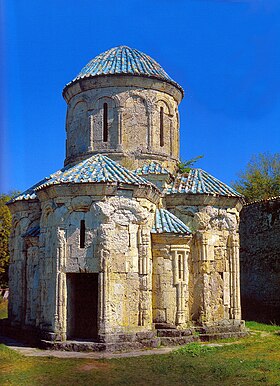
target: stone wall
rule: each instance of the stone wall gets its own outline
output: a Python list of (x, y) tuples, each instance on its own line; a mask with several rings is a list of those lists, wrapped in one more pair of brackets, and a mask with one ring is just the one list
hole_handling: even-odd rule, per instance
[[(39, 270), (38, 261), (39, 254), (38, 245), (38, 240), (32, 237), (27, 238), (23, 237), (27, 230), (39, 224), (40, 218), (40, 204), (36, 199), (29, 202), (18, 202), (9, 206), (12, 214), (12, 229), (10, 237), (10, 257), (9, 275), (10, 281), (9, 286), (10, 290), (9, 297), (9, 318), (14, 325), (25, 323), (30, 325), (31, 319), (36, 320), (36, 307), (34, 303), (31, 305), (38, 290), (38, 277), (36, 272)], [(26, 296), (30, 300), (28, 305), (25, 300)]]
[(269, 200), (246, 205), (241, 212), (240, 233), (240, 253), (241, 275), (241, 290), (242, 310), (243, 318), (247, 320), (253, 320), (265, 322), (280, 322), (280, 197)]
[(156, 323), (168, 323), (166, 324), (185, 326), (190, 322), (189, 303), (189, 272), (191, 269), (191, 262), (189, 258), (191, 236), (174, 235), (166, 234), (152, 234), (153, 260), (153, 321)]
[[(17, 202), (11, 206), (14, 226), (12, 235), (11, 264), (11, 302), (9, 317), (14, 325), (26, 325), (48, 332), (50, 337), (57, 339), (65, 339), (75, 323), (74, 316), (76, 312), (73, 307), (71, 312), (69, 305), (74, 302), (77, 296), (90, 296), (82, 293), (86, 287), (82, 287), (80, 295), (76, 289), (77, 281), (74, 275), (95, 275), (98, 281), (99, 294), (92, 294), (96, 299), (96, 305), (99, 316), (96, 325), (100, 336), (124, 333), (135, 333), (150, 330), (152, 326), (152, 252), (150, 232), (153, 224), (156, 204), (147, 198), (150, 190), (145, 191), (140, 187), (133, 187), (125, 192), (122, 188), (118, 197), (118, 186), (109, 187), (101, 184), (97, 186), (79, 186), (79, 196), (77, 196), (76, 187), (56, 186), (38, 192), (40, 203), (36, 200), (31, 204), (27, 202)], [(24, 236), (25, 232), (35, 225), (40, 226), (40, 234), (36, 237)], [(85, 224), (84, 246), (81, 246), (81, 222)], [(113, 188), (115, 196), (107, 196)], [(68, 293), (73, 297), (69, 304)], [(137, 197), (142, 194), (145, 198)]]
[[(164, 87), (167, 83), (141, 77), (141, 82), (137, 79), (125, 77), (119, 77), (112, 80), (110, 87), (101, 79), (92, 84), (90, 79), (84, 80), (85, 84), (82, 90), (75, 90), (70, 99), (66, 99), (68, 103), (68, 108), (66, 124), (67, 139), (66, 148), (66, 164), (75, 162), (96, 153), (104, 153), (113, 159), (119, 161), (126, 167), (133, 169), (155, 160), (160, 161), (164, 167), (169, 167), (171, 171), (176, 167), (179, 155), (179, 124), (178, 105), (181, 99), (175, 86)], [(107, 104), (107, 124), (108, 138), (104, 139), (104, 104)], [(162, 142), (160, 139), (161, 113), (162, 109)]]
[(241, 319), (239, 276), (239, 239), (238, 228), (241, 205), (240, 201), (235, 198), (200, 197), (182, 194), (177, 196), (169, 196), (165, 197), (167, 208), (191, 228), (193, 235), (193, 240), (191, 244), (190, 258), (191, 262), (189, 277), (189, 297), (188, 301), (191, 319), (203, 324), (211, 324), (218, 320), (235, 319)]

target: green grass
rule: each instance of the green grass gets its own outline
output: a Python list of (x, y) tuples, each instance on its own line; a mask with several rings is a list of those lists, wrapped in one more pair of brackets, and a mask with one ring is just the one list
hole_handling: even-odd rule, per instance
[(7, 300), (3, 300), (0, 296), (0, 319), (3, 319), (8, 317), (8, 302)]
[(119, 385), (138, 385), (142, 386), (155, 385), (167, 386), (174, 385), (260, 385), (280, 385), (280, 336), (273, 333), (271, 326), (252, 324), (252, 329), (260, 331), (267, 331), (266, 335), (259, 333), (255, 333), (245, 338), (221, 347), (215, 347), (194, 343), (184, 346), (167, 355), (153, 355), (138, 357), (122, 358), (106, 360), (82, 359), (65, 359), (49, 357), (24, 357), (0, 344), (0, 386), (11, 385), (104, 385), (108, 386)]
[(190, 343), (190, 344), (183, 346), (173, 352), (174, 355), (188, 354), (186, 355), (190, 356), (195, 357), (200, 355), (215, 351), (217, 348), (218, 347), (214, 347), (200, 344), (201, 343)]
[(246, 327), (250, 329), (251, 330), (260, 331), (271, 332), (280, 331), (280, 326), (273, 324), (274, 323), (268, 324), (260, 323), (252, 321), (246, 321)]
[[(198, 343), (193, 343), (183, 346), (167, 355), (156, 355), (105, 360), (83, 359), (65, 359), (50, 357), (25, 357), (1, 344), (0, 347), (0, 386), (11, 385), (97, 385), (137, 385), (141, 386), (156, 385), (166, 386), (173, 385), (245, 385), (280, 385), (280, 336), (273, 333), (280, 330), (280, 326), (263, 324), (251, 321), (245, 324), (253, 333), (246, 338), (236, 341), (229, 339), (230, 344), (220, 347), (214, 347)], [(1, 300), (0, 305), (0, 318), (7, 318), (7, 301)], [(218, 341), (222, 343), (226, 341)]]

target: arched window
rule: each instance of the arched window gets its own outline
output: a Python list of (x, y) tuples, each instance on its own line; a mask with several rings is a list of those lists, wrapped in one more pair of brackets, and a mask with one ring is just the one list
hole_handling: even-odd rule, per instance
[(108, 105), (109, 104), (105, 103), (103, 105), (103, 142), (107, 142), (108, 140)]
[(163, 107), (160, 107), (160, 146), (163, 147), (164, 145), (164, 118), (163, 113), (164, 115)]

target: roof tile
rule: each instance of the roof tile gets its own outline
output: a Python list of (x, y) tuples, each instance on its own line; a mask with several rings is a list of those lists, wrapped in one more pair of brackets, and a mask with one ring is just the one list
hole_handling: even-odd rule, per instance
[(138, 168), (135, 170), (134, 171), (136, 174), (142, 176), (140, 175), (157, 174), (164, 174), (171, 175), (171, 173), (159, 163), (155, 162), (151, 162), (151, 163), (143, 165), (142, 167)]
[(156, 212), (155, 222), (153, 227), (151, 233), (167, 233), (186, 234), (190, 234), (191, 230), (178, 218), (173, 214), (167, 210), (165, 209), (157, 209)]
[(73, 81), (68, 84), (68, 85), (77, 80), (87, 77), (93, 77), (103, 75), (110, 75), (123, 74), (153, 77), (166, 81), (176, 86), (183, 92), (182, 87), (175, 82), (156, 61), (146, 54), (136, 49), (133, 49), (126, 46), (119, 46), (110, 49), (98, 55), (94, 58), (84, 67)]
[(224, 196), (231, 196), (244, 197), (235, 190), (203, 170), (194, 168), (192, 169), (186, 174), (176, 176), (175, 180), (169, 184), (164, 193), (169, 194), (185, 193), (190, 194), (206, 194)]
[(97, 154), (72, 166), (67, 166), (44, 179), (16, 197), (11, 200), (11, 202), (22, 200), (36, 199), (37, 197), (36, 192), (41, 189), (48, 186), (60, 184), (77, 183), (121, 183), (133, 185), (143, 185), (154, 186), (152, 183), (130, 171), (105, 155)]

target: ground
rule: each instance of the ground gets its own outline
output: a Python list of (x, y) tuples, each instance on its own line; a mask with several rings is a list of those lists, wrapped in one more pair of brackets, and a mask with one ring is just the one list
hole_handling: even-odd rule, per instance
[(0, 385), (99, 385), (145, 385), (205, 385), (209, 386), (214, 385), (280, 385), (280, 341), (279, 326), (265, 325), (252, 322), (248, 322), (251, 332), (250, 336), (238, 341), (233, 340), (216, 342), (209, 345), (195, 343), (187, 345), (163, 355), (152, 355), (153, 351), (145, 352), (146, 355), (134, 357), (113, 357), (109, 359), (94, 359), (90, 357), (70, 358), (61, 358), (50, 356), (26, 356), (15, 350), (10, 348), (3, 344), (0, 345)]

